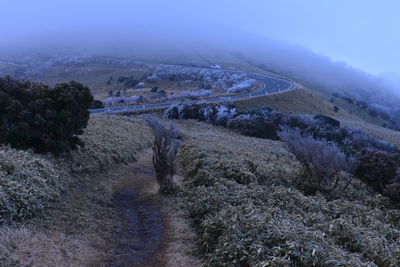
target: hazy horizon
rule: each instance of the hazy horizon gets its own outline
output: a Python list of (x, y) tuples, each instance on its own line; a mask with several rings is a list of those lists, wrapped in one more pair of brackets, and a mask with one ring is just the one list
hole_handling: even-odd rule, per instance
[(108, 51), (121, 49), (134, 50), (140, 46), (150, 50), (152, 46), (159, 48), (163, 46), (178, 50), (184, 45), (211, 46), (218, 44), (221, 48), (228, 43), (232, 47), (237, 47), (248, 50), (253, 48), (245, 45), (250, 35), (260, 39), (265, 37), (295, 45), (299, 45), (319, 54), (330, 57), (333, 61), (343, 61), (352, 66), (372, 74), (378, 74), (387, 72), (400, 73), (400, 68), (397, 63), (400, 59), (400, 55), (397, 51), (400, 41), (395, 27), (400, 21), (396, 11), (400, 9), (400, 2), (394, 1), (314, 1), (310, 0), (300, 1), (291, 0), (279, 1), (228, 1), (224, 0), (216, 2), (208, 0), (197, 2), (179, 0), (167, 1), (154, 0), (148, 1), (137, 1), (117, 0), (110, 2), (89, 0), (85, 1), (16, 0), (2, 3), (2, 15), (0, 21), (5, 27), (0, 28), (0, 48), (7, 53), (11, 47), (15, 50), (40, 49), (47, 51), (51, 48), (55, 50), (81, 47), (93, 51)]

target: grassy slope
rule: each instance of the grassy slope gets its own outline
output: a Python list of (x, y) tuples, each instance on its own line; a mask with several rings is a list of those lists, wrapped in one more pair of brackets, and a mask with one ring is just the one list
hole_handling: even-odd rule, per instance
[(132, 122), (112, 118), (92, 118), (82, 138), (85, 143), (85, 147), (77, 149), (68, 155), (56, 159), (51, 155), (37, 155), (31, 152), (17, 150), (6, 147), (0, 147), (0, 193), (1, 221), (25, 221), (31, 217), (39, 214), (49, 206), (58, 198), (66, 186), (76, 181), (79, 177), (105, 169), (118, 162), (128, 162), (134, 159), (135, 152), (150, 146), (151, 141), (150, 132), (140, 119), (136, 118), (130, 119)]
[[(266, 107), (266, 106), (284, 113), (301, 114), (308, 114), (312, 115), (317, 114), (322, 114), (334, 117), (341, 121), (343, 127), (358, 128), (362, 128), (374, 138), (381, 139), (396, 145), (400, 145), (399, 139), (400, 135), (400, 132), (381, 127), (385, 122), (384, 120), (370, 116), (366, 111), (344, 101), (339, 99), (335, 103), (331, 103), (325, 99), (324, 95), (307, 89), (299, 89), (274, 95), (270, 95), (234, 102), (240, 111), (241, 110)], [(336, 113), (333, 108), (335, 104), (341, 108)], [(353, 111), (350, 114), (349, 110)]]
[[(5, 147), (0, 147), (0, 180), (1, 216), (2, 220), (24, 222), (14, 227), (2, 226), (0, 232), (0, 262), (9, 265), (22, 265), (47, 266), (51, 265), (80, 266), (84, 263), (88, 255), (96, 255), (96, 250), (88, 244), (88, 236), (80, 235), (76, 236), (69, 225), (62, 231), (53, 228), (53, 223), (48, 223), (49, 218), (42, 216), (53, 212), (59, 204), (58, 200), (62, 198), (64, 203), (74, 203), (69, 207), (71, 212), (58, 217), (67, 224), (75, 218), (80, 226), (88, 226), (100, 213), (94, 213), (90, 210), (100, 203), (109, 203), (105, 200), (106, 194), (98, 195), (101, 185), (92, 178), (100, 180), (108, 176), (106, 170), (119, 162), (129, 162), (133, 160), (136, 152), (149, 147), (151, 143), (151, 135), (149, 129), (145, 126), (141, 117), (130, 118), (108, 117), (91, 118), (88, 127), (82, 137), (86, 144), (84, 148), (75, 151), (68, 156), (57, 159), (50, 155), (38, 155)], [(89, 194), (84, 194), (85, 187), (92, 188)], [(69, 191), (75, 191), (79, 194), (73, 196), (69, 195)], [(98, 176), (92, 175), (102, 170), (102, 175)], [(40, 228), (47, 223), (48, 230)], [(70, 199), (64, 197), (64, 192), (68, 193)], [(103, 206), (105, 213), (110, 205)]]
[(290, 264), (298, 266), (341, 266), (345, 265), (358, 266), (398, 266), (400, 245), (398, 241), (400, 237), (399, 211), (389, 209), (388, 200), (378, 194), (372, 193), (358, 180), (354, 180), (346, 192), (338, 200), (328, 201), (321, 195), (307, 196), (295, 188), (290, 181), (292, 177), (299, 175), (298, 164), (280, 142), (240, 136), (220, 128), (196, 122), (178, 122), (184, 131), (185, 144), (179, 155), (186, 174), (182, 192), (179, 197), (182, 206), (186, 208), (198, 233), (200, 246), (205, 256), (206, 264), (213, 265), (229, 264), (239, 266), (286, 266)]

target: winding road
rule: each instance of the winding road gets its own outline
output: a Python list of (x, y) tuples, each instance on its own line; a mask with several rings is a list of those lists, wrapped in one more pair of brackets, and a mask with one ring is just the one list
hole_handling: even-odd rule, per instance
[(136, 111), (152, 109), (167, 107), (175, 103), (183, 103), (187, 104), (202, 103), (208, 103), (222, 101), (230, 101), (241, 100), (264, 95), (286, 91), (293, 89), (294, 84), (291, 80), (272, 76), (256, 74), (246, 74), (251, 78), (256, 80), (263, 85), (259, 90), (249, 93), (244, 93), (231, 96), (224, 96), (202, 99), (191, 100), (183, 101), (171, 101), (160, 103), (137, 105), (115, 107), (95, 109), (90, 110), (91, 114), (110, 113), (114, 113), (130, 111)]

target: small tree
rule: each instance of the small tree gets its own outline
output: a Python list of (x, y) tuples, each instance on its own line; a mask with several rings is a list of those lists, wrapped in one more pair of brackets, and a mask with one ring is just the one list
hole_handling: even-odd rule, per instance
[(292, 153), (293, 153), (303, 166), (305, 170), (305, 175), (302, 179), (298, 181), (298, 185), (305, 193), (314, 194), (318, 191), (326, 194), (328, 198), (332, 197), (333, 193), (342, 192), (345, 190), (351, 181), (349, 175), (342, 175), (342, 172), (346, 172), (350, 174), (354, 172), (357, 166), (357, 162), (352, 158), (347, 156), (342, 152), (340, 150), (337, 145), (324, 139), (317, 140), (308, 135), (302, 135), (298, 128), (291, 128), (283, 127), (281, 131), (278, 134), (282, 141), (286, 143)]
[(181, 135), (181, 133), (174, 123), (170, 123), (168, 128), (157, 118), (153, 116), (146, 116), (145, 120), (152, 130), (154, 135), (153, 154), (153, 164), (156, 172), (157, 180), (160, 186), (160, 191), (163, 193), (170, 193), (174, 191), (175, 187), (173, 180), (173, 176), (175, 172), (175, 163), (176, 155), (182, 143), (179, 139)]

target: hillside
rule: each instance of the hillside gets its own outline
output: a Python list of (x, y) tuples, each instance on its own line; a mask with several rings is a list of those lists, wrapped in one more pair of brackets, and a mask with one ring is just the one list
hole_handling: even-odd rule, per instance
[[(338, 179), (347, 176), (344, 170), (337, 174), (339, 189), (331, 195), (322, 190), (310, 193), (301, 186), (301, 180), (307, 178), (305, 168), (294, 152), (273, 132), (279, 129), (280, 123), (313, 129), (320, 133), (342, 138), (343, 144), (350, 143), (383, 151), (378, 151), (383, 158), (398, 150), (380, 139), (400, 147), (400, 133), (386, 128), (389, 122), (342, 97), (332, 98), (330, 94), (305, 88), (298, 84), (295, 90), (211, 106), (204, 104), (172, 108), (176, 125), (183, 132), (178, 141), (183, 143), (176, 160), (177, 172), (173, 177), (177, 187), (175, 194), (162, 195), (159, 190), (151, 149), (153, 134), (145, 123), (143, 114), (127, 113), (123, 115), (92, 115), (82, 137), (85, 146), (59, 157), (48, 155), (37, 155), (32, 152), (13, 149), (6, 146), (0, 147), (0, 193), (1, 203), (0, 260), (8, 265), (58, 266), (82, 266), (146, 264), (153, 266), (219, 266), (232, 264), (236, 266), (343, 266), (397, 266), (400, 261), (398, 256), (400, 232), (398, 204), (392, 196), (378, 190), (354, 174), (347, 182)], [(187, 75), (186, 67), (169, 66), (158, 69), (160, 78), (166, 69)], [(160, 118), (162, 110), (145, 110)], [(84, 77), (101, 77), (100, 70)], [(164, 85), (174, 87), (174, 82), (163, 79)], [(360, 128), (370, 136), (364, 135), (353, 128)], [(316, 119), (315, 114), (330, 116)], [(193, 68), (197, 73), (202, 73), (202, 69)], [(268, 106), (272, 111), (261, 110)], [(108, 76), (110, 70), (103, 69)], [(217, 71), (209, 75), (222, 74)]]
[(399, 211), (388, 208), (388, 200), (378, 194), (373, 193), (359, 181), (355, 179), (342, 197), (333, 201), (327, 201), (323, 195), (307, 196), (293, 186), (292, 177), (299, 175), (299, 165), (286, 150), (284, 145), (280, 142), (240, 136), (218, 127), (188, 121), (178, 123), (185, 133), (185, 146), (179, 154), (186, 178), (178, 201), (193, 222), (198, 234), (200, 248), (208, 265), (217, 266), (229, 262), (244, 266), (286, 266), (292, 264), (300, 266), (340, 266), (344, 265), (359, 266), (396, 266), (400, 259), (395, 255), (399, 248), (398, 240), (400, 231), (397, 219)]

